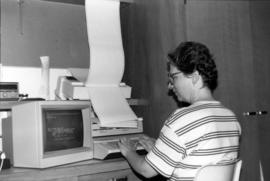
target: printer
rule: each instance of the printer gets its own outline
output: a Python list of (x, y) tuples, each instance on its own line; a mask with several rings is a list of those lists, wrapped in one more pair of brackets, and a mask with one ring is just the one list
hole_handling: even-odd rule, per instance
[[(100, 121), (92, 106), (92, 111), (90, 117), (91, 123), (92, 135), (94, 143), (94, 158), (97, 159), (102, 159), (100, 160), (119, 157), (121, 156), (121, 154), (117, 144), (120, 138), (124, 136), (130, 139), (133, 143), (137, 145), (137, 152), (140, 154), (145, 154), (146, 152), (143, 147), (139, 144), (137, 144), (139, 139), (143, 136), (143, 118), (139, 117), (137, 119), (137, 127), (104, 127), (100, 125)], [(88, 91), (90, 88), (85, 86), (83, 82), (79, 81), (76, 77), (72, 76), (58, 76), (57, 86), (55, 92), (56, 99), (61, 100), (88, 100), (91, 102)], [(138, 102), (130, 100), (131, 94), (131, 87), (121, 82), (120, 88), (123, 95), (131, 105), (137, 105)], [(147, 104), (146, 100), (141, 102), (142, 106), (143, 105)]]
[[(83, 82), (79, 80), (75, 77), (71, 75), (72, 76), (59, 76), (57, 82), (57, 86), (55, 92), (56, 99), (65, 100), (89, 100), (88, 88), (86, 87), (85, 86)], [(129, 98), (131, 98), (131, 87), (127, 85), (124, 83), (120, 83), (119, 85), (123, 94), (124, 97), (128, 99)], [(82, 71), (85, 71), (83, 68)]]

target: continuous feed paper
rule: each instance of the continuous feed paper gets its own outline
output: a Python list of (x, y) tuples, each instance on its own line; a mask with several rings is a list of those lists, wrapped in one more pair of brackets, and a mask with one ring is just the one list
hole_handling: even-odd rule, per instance
[(100, 121), (100, 125), (104, 127), (137, 127), (137, 118), (136, 116), (128, 104), (121, 91), (119, 86), (124, 72), (124, 55), (121, 32), (120, 19), (120, 1), (100, 0), (85, 0), (87, 27), (88, 39), (90, 51), (90, 66), (87, 78), (85, 84), (89, 89), (89, 95), (94, 109)]

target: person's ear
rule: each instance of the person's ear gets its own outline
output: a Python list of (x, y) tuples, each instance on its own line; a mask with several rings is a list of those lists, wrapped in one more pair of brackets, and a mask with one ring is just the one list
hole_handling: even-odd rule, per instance
[(200, 79), (201, 78), (199, 73), (197, 72), (199, 71), (195, 71), (192, 75), (192, 82), (194, 86), (197, 82), (198, 84), (198, 82)]

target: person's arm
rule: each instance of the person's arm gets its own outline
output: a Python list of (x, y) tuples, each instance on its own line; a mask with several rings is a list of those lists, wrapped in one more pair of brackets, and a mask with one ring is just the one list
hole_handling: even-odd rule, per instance
[(149, 178), (157, 175), (158, 174), (146, 161), (144, 157), (145, 156), (138, 155), (136, 152), (136, 148), (134, 148), (134, 145), (131, 145), (129, 140), (125, 138), (122, 138), (119, 142), (119, 148), (122, 154), (127, 160), (133, 169), (138, 173), (147, 178)]

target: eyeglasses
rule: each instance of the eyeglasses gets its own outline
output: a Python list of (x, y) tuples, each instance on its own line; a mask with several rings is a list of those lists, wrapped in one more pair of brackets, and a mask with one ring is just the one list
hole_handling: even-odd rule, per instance
[(175, 76), (179, 74), (183, 72), (176, 72), (174, 73), (168, 73), (168, 76), (170, 80), (173, 80), (177, 77)]
[(169, 79), (168, 84), (169, 88), (172, 88), (173, 84), (174, 86), (174, 81), (176, 77), (176, 75), (180, 74), (181, 73), (183, 72), (176, 72), (174, 73), (168, 73), (168, 77)]

